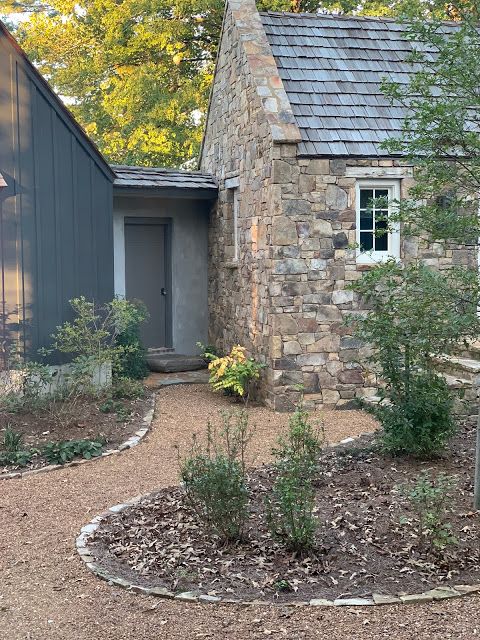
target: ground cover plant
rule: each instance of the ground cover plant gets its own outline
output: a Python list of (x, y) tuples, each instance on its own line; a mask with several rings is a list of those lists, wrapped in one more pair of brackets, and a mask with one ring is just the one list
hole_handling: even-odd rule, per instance
[(45, 362), (25, 361), (14, 354), (10, 360), (9, 378), (0, 396), (0, 434), (4, 432), (4, 447), (0, 446), (0, 464), (5, 471), (14, 471), (21, 468), (35, 468), (49, 464), (62, 464), (78, 457), (87, 459), (98, 456), (107, 445), (112, 448), (122, 443), (138, 428), (148, 403), (144, 386), (139, 380), (128, 377), (132, 372), (136, 377), (145, 354), (138, 337), (138, 326), (146, 317), (142, 305), (117, 299), (99, 309), (82, 297), (71, 301), (75, 319), (58, 327), (53, 335), (51, 348), (42, 350), (40, 356), (62, 362), (67, 360), (68, 365), (58, 368), (49, 366)]

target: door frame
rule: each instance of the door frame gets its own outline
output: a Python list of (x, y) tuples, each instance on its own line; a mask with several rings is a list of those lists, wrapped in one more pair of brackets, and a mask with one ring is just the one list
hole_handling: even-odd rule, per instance
[[(165, 253), (164, 257), (165, 263), (165, 276), (167, 292), (166, 298), (165, 327), (165, 348), (173, 348), (173, 287), (172, 252), (172, 218), (156, 216), (144, 216), (140, 217), (134, 216), (124, 216), (123, 222), (124, 236), (125, 239), (125, 226), (133, 224), (136, 225), (161, 225), (165, 227)], [(127, 267), (125, 262), (125, 282), (126, 280), (126, 269)], [(124, 253), (126, 256), (126, 248), (124, 244)]]

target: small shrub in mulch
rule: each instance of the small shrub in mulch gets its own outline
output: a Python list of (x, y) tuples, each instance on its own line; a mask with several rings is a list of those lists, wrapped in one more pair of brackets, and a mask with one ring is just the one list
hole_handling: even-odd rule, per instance
[(373, 438), (363, 437), (353, 447), (343, 446), (321, 452), (314, 485), (315, 495), (313, 512), (317, 519), (312, 547), (302, 552), (294, 551), (271, 533), (265, 508), (265, 500), (272, 492), (278, 472), (272, 464), (248, 473), (249, 512), (242, 540), (227, 545), (200, 521), (186, 500), (183, 487), (166, 488), (120, 513), (111, 515), (102, 523), (92, 539), (91, 548), (97, 563), (109, 572), (146, 587), (165, 587), (174, 591), (198, 591), (212, 595), (248, 600), (303, 601), (313, 598), (360, 597), (376, 593), (390, 594), (423, 592), (434, 586), (480, 582), (479, 514), (472, 511), (472, 473), (475, 442), (474, 425), (464, 424), (443, 456), (428, 462), (413, 459), (387, 457), (379, 451)]
[(35, 403), (22, 402), (21, 397), (17, 403), (0, 404), (0, 473), (22, 472), (39, 468), (52, 464), (62, 464), (75, 459), (88, 459), (98, 456), (106, 449), (115, 449), (143, 426), (143, 418), (150, 405), (150, 397), (138, 383), (130, 384), (122, 381), (120, 386), (116, 384), (109, 390), (98, 397), (77, 395), (74, 402), (55, 398), (36, 399)]

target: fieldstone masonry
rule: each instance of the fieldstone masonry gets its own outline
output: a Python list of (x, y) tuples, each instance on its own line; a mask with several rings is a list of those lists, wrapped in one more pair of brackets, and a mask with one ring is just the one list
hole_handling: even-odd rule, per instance
[[(231, 0), (227, 8), (202, 153), (201, 169), (216, 175), (220, 186), (218, 201), (210, 225), (210, 287), (209, 296), (211, 340), (224, 350), (239, 342), (266, 364), (261, 393), (266, 403), (278, 410), (290, 410), (298, 397), (298, 384), (304, 385), (306, 405), (321, 405), (327, 408), (349, 406), (355, 397), (374, 394), (375, 379), (365, 374), (359, 363), (362, 358), (362, 346), (344, 323), (345, 316), (358, 308), (354, 295), (345, 288), (369, 266), (357, 264), (355, 249), (350, 248), (355, 242), (355, 186), (358, 178), (368, 177), (400, 179), (402, 197), (413, 184), (412, 169), (396, 159), (311, 158), (298, 156), (300, 136), (258, 13), (252, 0)], [(464, 247), (425, 246), (417, 239), (402, 237), (401, 257), (407, 261), (421, 255), (428, 264), (441, 268), (453, 264), (463, 264), (474, 258), (473, 252)], [(238, 261), (234, 261), (233, 205), (234, 193), (225, 187), (232, 178), (238, 178), (239, 217), (238, 224), (240, 253)]]

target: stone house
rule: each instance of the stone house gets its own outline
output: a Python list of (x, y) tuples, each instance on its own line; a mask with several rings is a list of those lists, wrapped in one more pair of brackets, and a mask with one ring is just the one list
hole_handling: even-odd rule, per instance
[(462, 264), (475, 257), (464, 248), (423, 247), (416, 238), (404, 238), (400, 230), (375, 238), (375, 213), (366, 209), (370, 198), (387, 197), (390, 203), (404, 197), (412, 183), (413, 171), (400, 157), (388, 156), (380, 143), (400, 132), (404, 114), (400, 106), (392, 106), (379, 89), (382, 77), (405, 83), (409, 67), (405, 60), (412, 46), (402, 35), (403, 27), (391, 20), (306, 14), (258, 13), (254, 0), (228, 0), (201, 157), (201, 169), (216, 176), (219, 186), (218, 200), (210, 222), (209, 308), (211, 340), (224, 348), (239, 341), (266, 363), (264, 400), (275, 409), (289, 409), (299, 394), (296, 385), (304, 385), (306, 402), (331, 407), (347, 406), (354, 397), (372, 394), (372, 380), (366, 379), (359, 364), (359, 344), (344, 324), (345, 315), (355, 310), (356, 300), (346, 286), (374, 263), (392, 256), (406, 261), (420, 254), (430, 265)]
[(150, 311), (150, 321), (143, 329), (144, 344), (155, 352), (195, 355), (197, 340), (208, 341), (225, 350), (239, 342), (266, 365), (261, 385), (261, 396), (273, 409), (290, 410), (302, 384), (308, 406), (345, 407), (357, 396), (372, 395), (375, 381), (367, 378), (359, 364), (361, 346), (344, 323), (345, 316), (358, 306), (347, 286), (373, 264), (391, 256), (406, 261), (420, 255), (433, 267), (465, 263), (475, 256), (464, 247), (424, 246), (415, 238), (406, 238), (399, 228), (381, 238), (373, 233), (382, 223), (367, 206), (372, 198), (386, 197), (390, 206), (409, 191), (414, 173), (401, 157), (387, 156), (380, 143), (401, 131), (404, 113), (385, 99), (379, 87), (383, 76), (401, 82), (408, 80), (410, 43), (404, 38), (402, 26), (390, 20), (309, 14), (258, 13), (254, 0), (228, 0), (198, 172), (138, 167), (110, 167), (1, 23), (0, 47), (5, 74), (0, 75), (0, 263), (0, 357), (12, 341), (22, 342), (26, 354), (47, 343), (54, 326), (69, 318), (68, 298), (81, 295), (103, 301), (116, 295), (143, 299)]

